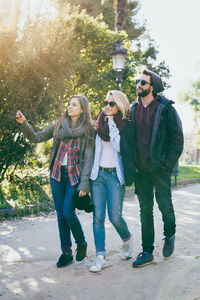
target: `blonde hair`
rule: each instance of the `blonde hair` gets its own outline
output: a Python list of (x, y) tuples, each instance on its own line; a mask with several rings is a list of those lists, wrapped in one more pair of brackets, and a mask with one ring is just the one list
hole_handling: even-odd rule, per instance
[(122, 114), (122, 119), (129, 119), (130, 113), (130, 105), (129, 101), (124, 93), (118, 90), (109, 90), (106, 97), (108, 97), (110, 94), (114, 99), (114, 100)]

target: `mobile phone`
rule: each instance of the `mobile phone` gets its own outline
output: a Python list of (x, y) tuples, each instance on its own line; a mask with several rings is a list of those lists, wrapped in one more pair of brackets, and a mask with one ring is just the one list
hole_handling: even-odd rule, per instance
[(11, 115), (7, 115), (8, 118), (11, 119), (18, 119), (19, 117), (18, 118), (15, 114), (15, 116)]

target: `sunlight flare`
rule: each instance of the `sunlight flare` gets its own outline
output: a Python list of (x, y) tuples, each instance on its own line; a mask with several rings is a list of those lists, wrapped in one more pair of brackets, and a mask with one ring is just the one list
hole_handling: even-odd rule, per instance
[(45, 19), (52, 20), (56, 18), (58, 12), (57, 7), (55, 1), (51, 0), (10, 0), (6, 1), (4, 0), (0, 0), (0, 31), (5, 33), (9, 33), (13, 31), (20, 30), (26, 25), (27, 21), (30, 22), (30, 21), (34, 23), (38, 19)]

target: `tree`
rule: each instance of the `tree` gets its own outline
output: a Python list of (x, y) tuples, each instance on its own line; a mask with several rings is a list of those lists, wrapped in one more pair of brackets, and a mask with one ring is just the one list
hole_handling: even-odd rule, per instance
[(184, 90), (180, 93), (179, 97), (179, 101), (183, 101), (189, 103), (196, 114), (196, 118), (199, 119), (200, 115), (200, 77), (199, 79), (191, 83), (191, 89), (187, 90)]
[(116, 31), (120, 31), (124, 28), (123, 27), (125, 21), (126, 13), (126, 8), (127, 0), (114, 0), (115, 12), (115, 29)]
[(124, 0), (94, 0), (60, 0), (58, 1), (61, 5), (64, 3), (69, 3), (73, 6), (78, 6), (80, 11), (84, 9), (86, 10), (87, 14), (96, 17), (101, 14), (103, 17), (103, 21), (108, 25), (111, 30), (115, 30), (116, 26), (123, 26), (123, 30), (127, 32), (129, 39), (134, 40), (138, 39), (145, 31), (145, 25), (139, 25), (135, 17), (139, 9), (139, 0), (128, 0), (130, 1)]
[[(38, 128), (53, 122), (64, 110), (70, 96), (80, 93), (84, 94), (89, 98), (93, 119), (97, 116), (103, 104), (103, 100), (108, 90), (115, 88), (118, 89), (112, 65), (110, 54), (115, 45), (117, 40), (121, 40), (124, 48), (128, 49), (127, 67), (125, 72), (122, 90), (126, 93), (131, 102), (136, 99), (134, 78), (139, 65), (151, 65), (158, 73), (167, 71), (164, 65), (153, 66), (156, 57), (153, 46), (144, 51), (138, 46), (135, 50), (131, 50), (131, 42), (125, 31), (116, 32), (110, 29), (102, 16), (94, 17), (89, 15), (84, 11), (79, 12), (77, 8), (73, 8), (68, 5), (62, 5), (56, 19), (45, 20), (38, 15), (33, 21), (29, 18), (21, 31), (17, 28), (13, 32), (2, 34), (0, 41), (0, 74), (1, 78), (0, 87), (0, 128), (1, 132), (0, 141), (0, 178), (1, 182), (7, 175), (8, 178), (25, 166), (37, 166), (36, 160), (35, 147), (27, 142), (16, 125), (14, 117), (17, 109), (21, 109), (31, 123)], [(37, 164), (41, 167), (41, 161)]]
[[(63, 3), (70, 3), (72, 6), (79, 7), (79, 11), (85, 9), (89, 15), (95, 16), (101, 15), (103, 16), (102, 20), (107, 24), (111, 30), (121, 31), (123, 29), (127, 34), (127, 39), (134, 43), (134, 51), (130, 50), (132, 48), (130, 43), (128, 47), (129, 51), (127, 61), (127, 68), (130, 70), (126, 70), (123, 79), (124, 79), (123, 83), (130, 91), (130, 87), (128, 87), (129, 81), (124, 82), (127, 78), (127, 73), (130, 76), (135, 76), (137, 68), (143, 66), (147, 67), (153, 71), (157, 72), (162, 78), (164, 82), (165, 87), (168, 88), (169, 86), (167, 80), (170, 76), (169, 68), (165, 64), (163, 61), (156, 65), (158, 51), (156, 48), (155, 43), (150, 37), (148, 33), (146, 32), (146, 28), (144, 24), (140, 25), (139, 24), (136, 17), (140, 7), (138, 0), (95, 0), (97, 1), (89, 0), (59, 0), (62, 8)], [(134, 90), (135, 86), (133, 86), (131, 97), (133, 99), (135, 95)], [(142, 44), (146, 44), (145, 48)], [(134, 61), (135, 67), (133, 64)], [(133, 80), (130, 82), (133, 83)]]
[[(63, 111), (63, 108), (71, 95), (79, 93), (86, 94), (92, 103), (91, 106), (94, 116), (98, 113), (107, 90), (111, 88), (113, 82), (115, 83), (110, 56), (110, 52), (119, 36), (110, 30), (107, 25), (98, 18), (93, 18), (84, 12), (80, 13), (67, 7), (60, 12), (57, 19), (43, 22), (40, 18), (35, 22), (27, 24), (20, 33), (20, 39), (12, 35), (5, 35), (5, 38), (1, 40), (0, 46), (2, 55), (0, 59), (0, 72), (1, 76), (0, 93), (1, 98), (0, 115), (1, 119), (0, 156), (0, 180), (2, 181), (6, 175), (11, 176), (16, 169), (25, 164), (33, 164), (33, 159), (34, 147), (28, 143), (19, 130), (16, 124), (14, 117), (18, 108), (20, 108), (31, 123), (36, 125), (52, 123)], [(122, 40), (126, 39), (126, 34), (120, 34)]]
[(190, 105), (193, 110), (195, 114), (195, 132), (196, 130), (195, 136), (196, 134), (195, 141), (195, 142), (199, 149), (200, 147), (200, 78), (193, 82), (191, 82), (191, 89), (187, 90), (183, 90), (179, 95), (179, 101), (182, 102), (186, 102)]

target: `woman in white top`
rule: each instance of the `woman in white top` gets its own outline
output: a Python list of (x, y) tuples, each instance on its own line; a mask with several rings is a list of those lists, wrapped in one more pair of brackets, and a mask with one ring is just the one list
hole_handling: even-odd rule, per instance
[(120, 236), (123, 242), (124, 250), (123, 255), (125, 259), (129, 259), (131, 257), (132, 249), (132, 236), (128, 229), (127, 225), (122, 216), (122, 211), (125, 189), (124, 173), (121, 154), (120, 153), (120, 135), (129, 123), (130, 104), (125, 95), (121, 91), (113, 90), (107, 93), (106, 99), (104, 102), (105, 109), (100, 114), (97, 121), (97, 133), (95, 143), (95, 155), (90, 180), (91, 178), (91, 194), (94, 207), (93, 220), (93, 229), (96, 251), (96, 258), (93, 264), (90, 268), (90, 272), (99, 272), (105, 265), (105, 257), (106, 253), (105, 246), (105, 226), (106, 204), (107, 202), (107, 207), (109, 219)]

